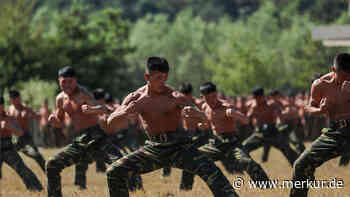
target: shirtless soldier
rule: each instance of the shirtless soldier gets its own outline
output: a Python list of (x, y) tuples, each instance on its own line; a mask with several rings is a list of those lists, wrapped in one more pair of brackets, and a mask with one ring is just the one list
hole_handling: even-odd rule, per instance
[(35, 118), (39, 119), (40, 115), (36, 114), (31, 108), (24, 105), (21, 101), (20, 93), (16, 90), (10, 90), (9, 93), (10, 101), (12, 104), (9, 108), (9, 116), (10, 116), (17, 120), (19, 124), (24, 131), (24, 135), (18, 137), (17, 140), (16, 149), (22, 152), (26, 155), (34, 159), (39, 165), (44, 172), (45, 172), (45, 161), (43, 157), (40, 153), (38, 149), (34, 144), (32, 136), (30, 133), (30, 123), (31, 119)]
[(22, 128), (18, 125), (17, 121), (11, 117), (7, 116), (4, 107), (4, 98), (0, 96), (0, 163), (6, 162), (10, 167), (14, 169), (21, 178), (28, 190), (35, 191), (41, 191), (43, 188), (37, 177), (35, 175), (24, 163), (20, 156), (16, 151), (13, 146), (11, 138), (12, 134), (16, 134), (17, 136), (21, 136), (25, 133)]
[(107, 162), (111, 162), (121, 157), (118, 149), (108, 140), (107, 136), (98, 124), (99, 120), (99, 113), (108, 113), (108, 110), (102, 105), (98, 105), (98, 103), (86, 89), (77, 84), (77, 80), (75, 70), (71, 67), (67, 66), (59, 70), (58, 75), (59, 84), (62, 91), (56, 98), (56, 111), (49, 116), (49, 123), (53, 126), (59, 128), (63, 127), (65, 119), (65, 115), (68, 115), (74, 128), (72, 130), (74, 138), (72, 143), (68, 145), (61, 151), (49, 158), (46, 164), (48, 187), (48, 197), (62, 197), (61, 186), (61, 181), (60, 172), (65, 168), (78, 163), (87, 158), (91, 158), (92, 160), (97, 157), (96, 154), (104, 155)]
[(167, 60), (161, 57), (149, 57), (147, 61), (145, 77), (147, 84), (126, 97), (120, 107), (108, 117), (107, 123), (106, 127), (119, 128), (127, 127), (127, 122), (128, 116), (136, 114), (140, 115), (141, 122), (149, 138), (146, 142), (144, 146), (113, 163), (107, 170), (108, 184), (110, 196), (126, 197), (129, 196), (126, 183), (127, 177), (136, 174), (141, 174), (151, 172), (166, 166), (170, 166), (186, 170), (200, 176), (207, 184), (216, 197), (225, 197), (238, 196), (229, 182), (218, 167), (194, 148), (188, 146), (191, 141), (190, 137), (177, 135), (180, 129), (181, 114), (191, 118), (199, 118), (206, 122), (205, 115), (193, 106), (189, 106), (191, 102), (186, 98), (178, 94), (165, 84), (168, 78), (169, 66)]
[(277, 117), (281, 115), (274, 105), (268, 104), (265, 98), (264, 93), (264, 89), (261, 87), (257, 87), (252, 91), (255, 101), (249, 110), (247, 115), (251, 120), (256, 122), (256, 131), (242, 143), (245, 150), (249, 153), (254, 150), (266, 144), (271, 145), (275, 147), (281, 151), (288, 160), (291, 166), (298, 156), (296, 152), (292, 149), (289, 143), (289, 139), (284, 137), (276, 128), (276, 121)]
[[(350, 54), (346, 53), (341, 53), (336, 56), (332, 68), (334, 74), (330, 79), (326, 78), (321, 78), (314, 81), (311, 87), (311, 94), (310, 103), (305, 107), (305, 111), (313, 116), (326, 114), (330, 120), (330, 127), (322, 129), (322, 134), (312, 143), (311, 147), (305, 150), (295, 162), (293, 170), (293, 180), (295, 181), (306, 182), (307, 178), (310, 181), (314, 180), (314, 173), (316, 168), (320, 166), (325, 162), (338, 156), (349, 153), (350, 143), (350, 109), (349, 105), (350, 95)], [(307, 197), (308, 188), (305, 185), (297, 188), (291, 188), (290, 197)]]
[(51, 113), (51, 111), (48, 106), (48, 100), (49, 99), (45, 98), (44, 102), (41, 107), (39, 112), (40, 114), (40, 132), (42, 132), (44, 144), (47, 147), (53, 147), (54, 145), (54, 139), (55, 137), (53, 132), (52, 132), (48, 123), (48, 118)]
[[(257, 163), (243, 150), (237, 129), (236, 121), (239, 121), (243, 124), (248, 124), (249, 122), (248, 118), (236, 109), (236, 108), (226, 104), (223, 100), (219, 100), (216, 89), (216, 85), (211, 82), (208, 82), (201, 85), (200, 88), (201, 95), (205, 102), (202, 107), (205, 114), (208, 118), (207, 126), (212, 130), (213, 136), (209, 139), (209, 143), (199, 148), (200, 152), (207, 156), (215, 161), (222, 160), (220, 161), (226, 160), (230, 161), (230, 165), (240, 171), (246, 171), (254, 181), (268, 181), (268, 178), (266, 174), (259, 164)], [(202, 129), (206, 128), (203, 125)]]

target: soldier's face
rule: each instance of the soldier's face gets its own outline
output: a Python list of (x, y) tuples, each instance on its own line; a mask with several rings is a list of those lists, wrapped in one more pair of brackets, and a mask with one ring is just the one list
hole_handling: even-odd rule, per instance
[(74, 77), (59, 77), (59, 84), (62, 91), (69, 95), (71, 95), (74, 91), (76, 88), (76, 78)]
[(332, 69), (336, 74), (339, 81), (350, 81), (350, 72), (344, 72), (344, 71), (339, 69), (335, 66), (333, 66)]
[(216, 105), (218, 97), (217, 92), (212, 92), (208, 94), (203, 95), (205, 94), (202, 94), (202, 97), (208, 105), (212, 107)]
[(146, 72), (145, 77), (145, 78), (152, 89), (154, 91), (158, 92), (162, 92), (165, 88), (165, 84), (168, 78), (168, 73), (161, 72), (157, 71), (152, 71), (151, 73), (147, 74)]
[(21, 100), (20, 97), (16, 97), (8, 99), (10, 100), (11, 104), (16, 105), (17, 105), (21, 104)]

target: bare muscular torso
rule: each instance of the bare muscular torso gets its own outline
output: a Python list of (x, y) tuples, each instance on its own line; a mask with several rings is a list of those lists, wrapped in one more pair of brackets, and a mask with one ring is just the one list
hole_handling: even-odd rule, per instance
[(236, 132), (236, 121), (234, 118), (226, 116), (226, 111), (228, 108), (232, 108), (233, 107), (226, 104), (221, 101), (220, 100), (215, 108), (211, 108), (207, 103), (203, 104), (203, 110), (207, 117), (210, 123), (210, 126), (214, 134), (229, 133)]
[(169, 86), (164, 90), (162, 94), (151, 94), (147, 86), (147, 85), (128, 95), (125, 99), (122, 105), (127, 105), (134, 100), (135, 103), (134, 112), (139, 114), (142, 126), (147, 131), (149, 135), (155, 136), (165, 132), (174, 131), (180, 126), (181, 122), (181, 111), (184, 106), (189, 102), (188, 99), (182, 96), (173, 90)]
[(260, 126), (264, 124), (275, 124), (277, 117), (278, 113), (275, 113), (279, 111), (278, 110), (275, 105), (268, 104), (266, 101), (260, 104), (259, 104), (256, 102), (251, 105), (251, 107), (248, 112), (248, 117), (254, 119), (256, 122), (256, 126)]
[(86, 114), (82, 112), (82, 108), (81, 106), (85, 104), (90, 104), (90, 103), (93, 98), (93, 96), (87, 92), (87, 91), (80, 87), (79, 86), (79, 91), (75, 94), (71, 96), (68, 95), (63, 92), (60, 93), (57, 97), (56, 102), (57, 106), (58, 114), (62, 114), (60, 118), (63, 122), (65, 119), (65, 114), (69, 116), (72, 126), (73, 124), (75, 134), (82, 130), (92, 126), (94, 126), (98, 124), (99, 117), (95, 114)]
[(342, 84), (338, 84), (332, 77), (332, 79), (326, 78), (320, 79), (315, 81), (315, 85), (317, 89), (313, 97), (313, 101), (317, 104), (319, 104), (321, 100), (325, 98), (328, 111), (327, 115), (329, 116), (330, 120), (349, 119), (350, 117), (350, 93), (346, 92), (341, 89)]
[(28, 107), (23, 105), (15, 107), (14, 105), (10, 105), (8, 113), (10, 117), (13, 117), (19, 124), (24, 131), (25, 132), (29, 132), (30, 128), (30, 121), (32, 117), (33, 119), (33, 113), (34, 113), (31, 108)]
[(48, 108), (44, 107), (43, 106), (40, 110), (40, 126), (41, 128), (45, 127), (48, 123), (48, 119), (50, 114), (51, 114), (51, 112)]

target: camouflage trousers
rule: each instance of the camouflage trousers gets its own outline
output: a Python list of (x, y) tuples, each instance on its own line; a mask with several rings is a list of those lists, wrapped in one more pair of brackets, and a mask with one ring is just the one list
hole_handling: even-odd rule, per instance
[(238, 196), (229, 182), (218, 167), (204, 155), (194, 148), (190, 146), (191, 140), (185, 137), (176, 139), (176, 131), (172, 131), (158, 136), (153, 136), (146, 142), (144, 146), (113, 163), (108, 169), (107, 172), (108, 185), (110, 196), (126, 197), (130, 196), (127, 189), (127, 178), (136, 174), (142, 174), (154, 171), (167, 166), (179, 168), (200, 176), (207, 184), (216, 197), (236, 197)]
[(72, 143), (66, 146), (63, 150), (51, 157), (49, 159), (46, 164), (48, 192), (48, 197), (62, 197), (61, 182), (61, 178), (60, 173), (63, 169), (72, 165), (77, 164), (82, 161), (90, 161), (94, 158), (98, 158), (102, 155), (107, 163), (111, 163), (122, 157), (120, 153), (119, 148), (112, 144), (109, 139), (104, 132), (99, 126), (94, 126), (81, 131), (79, 135), (74, 138)]
[[(226, 169), (230, 172), (239, 172), (246, 171), (249, 175), (254, 181), (268, 181), (269, 179), (265, 172), (260, 165), (251, 158), (242, 148), (239, 138), (235, 135), (231, 133), (227, 133), (219, 136), (213, 136), (210, 140), (209, 138), (209, 143), (199, 148), (200, 152), (204, 155), (208, 156), (211, 160), (216, 161), (221, 161)], [(186, 177), (186, 181), (192, 181), (188, 183), (193, 183), (194, 175), (190, 173), (191, 177)]]
[[(198, 148), (203, 145), (207, 143), (209, 138), (210, 131), (204, 131), (196, 130), (192, 132), (190, 131), (186, 131), (183, 129), (177, 134), (180, 136), (186, 136), (190, 137), (192, 141), (190, 141), (192, 142), (188, 145), (191, 146), (194, 148)], [(180, 189), (186, 190), (192, 188), (192, 184), (194, 184), (190, 182), (194, 180), (189, 179), (186, 177), (191, 177), (193, 176), (191, 174), (186, 172), (187, 171), (183, 171), (181, 180)], [(165, 177), (170, 176), (171, 172), (171, 167), (169, 166), (165, 167), (164, 167), (162, 171), (162, 177)]]
[[(341, 128), (334, 126), (333, 127), (331, 123), (331, 127), (322, 129), (322, 133), (311, 145), (311, 147), (305, 150), (296, 161), (293, 168), (293, 181), (304, 181), (308, 180), (311, 181), (315, 179), (314, 174), (316, 168), (320, 166), (325, 162), (336, 157), (344, 155), (349, 153), (350, 147), (350, 126), (348, 126)], [(308, 192), (308, 187), (303, 187), (301, 188), (292, 188), (290, 193), (290, 197), (306, 197)]]
[(15, 141), (15, 149), (23, 153), (27, 156), (35, 160), (43, 171), (45, 172), (45, 160), (43, 156), (41, 154), (38, 149), (34, 144), (32, 136), (27, 132), (25, 132), (25, 135), (21, 136), (13, 136), (13, 141)]
[(5, 163), (7, 164), (16, 171), (16, 172), (21, 178), (23, 182), (28, 190), (37, 191), (41, 191), (43, 188), (40, 182), (33, 172), (25, 165), (22, 159), (19, 154), (15, 151), (14, 146), (13, 148), (11, 137), (0, 137), (0, 163), (6, 162)]
[(294, 161), (296, 160), (298, 156), (297, 152), (293, 150), (289, 142), (289, 138), (287, 138), (281, 133), (278, 130), (274, 125), (268, 124), (264, 124), (261, 128), (257, 128), (257, 131), (255, 132), (248, 138), (242, 143), (244, 150), (248, 153), (249, 153), (254, 150), (265, 145), (273, 146), (280, 150), (287, 159), (289, 161), (290, 165), (293, 165)]
[[(292, 149), (299, 155), (305, 150), (305, 147), (303, 142), (298, 136), (296, 132), (296, 130), (299, 125), (297, 125), (293, 122), (286, 122), (286, 123), (282, 125), (277, 129), (280, 131), (284, 138), (289, 139), (289, 143)], [(265, 162), (268, 160), (268, 156), (271, 148), (271, 145), (267, 144), (266, 143), (263, 147), (262, 161)]]
[(86, 181), (87, 183), (86, 173), (88, 169), (89, 164), (93, 163), (95, 160), (96, 164), (96, 172), (105, 172), (106, 168), (105, 159), (103, 154), (94, 154), (93, 157), (95, 158), (86, 157), (84, 158), (75, 165), (75, 177), (74, 184), (78, 186), (79, 186), (80, 189), (86, 189)]

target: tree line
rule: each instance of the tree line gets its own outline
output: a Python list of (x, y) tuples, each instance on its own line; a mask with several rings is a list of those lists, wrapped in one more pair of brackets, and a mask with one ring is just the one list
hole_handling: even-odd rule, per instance
[[(349, 22), (347, 11), (347, 1), (341, 0), (328, 1), (306, 0), (287, 1), (273, 0), (233, 0), (229, 1), (215, 0), (211, 1), (197, 0), (84, 0), (67, 1), (29, 0), (4, 0), (0, 5), (0, 70), (0, 87), (1, 93), (10, 88), (47, 87), (48, 91), (42, 92), (43, 98), (57, 92), (57, 69), (70, 64), (77, 69), (80, 83), (92, 89), (102, 87), (119, 99), (144, 83), (143, 75), (146, 58), (152, 55), (159, 55), (167, 58), (171, 66), (171, 72), (168, 83), (176, 88), (181, 82), (192, 82), (197, 94), (200, 83), (210, 80), (216, 82), (221, 90), (230, 95), (247, 94), (256, 84), (271, 89), (281, 89), (308, 90), (311, 76), (316, 73), (328, 73), (333, 56), (340, 51), (347, 51), (347, 48), (326, 48), (319, 42), (313, 41), (311, 37), (311, 29), (317, 25), (334, 24), (345, 24)], [(32, 84), (45, 84), (36, 86)]]

